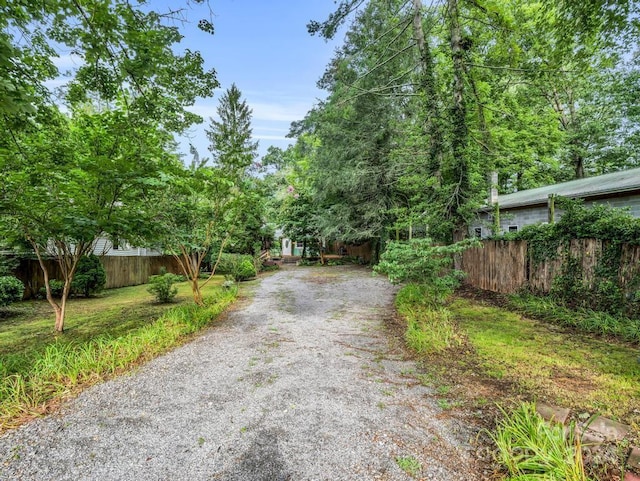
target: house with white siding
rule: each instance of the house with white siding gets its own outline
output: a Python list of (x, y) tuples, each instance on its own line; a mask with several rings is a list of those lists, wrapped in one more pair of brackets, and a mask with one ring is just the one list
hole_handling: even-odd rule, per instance
[(96, 242), (93, 253), (98, 256), (159, 256), (163, 254), (155, 249), (132, 246), (123, 241), (114, 244), (111, 240), (105, 237), (99, 237)]

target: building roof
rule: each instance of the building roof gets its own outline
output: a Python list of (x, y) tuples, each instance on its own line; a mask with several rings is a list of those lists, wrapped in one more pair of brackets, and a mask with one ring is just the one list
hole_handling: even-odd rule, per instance
[(628, 193), (640, 190), (640, 167), (627, 170), (555, 184), (551, 185), (498, 196), (498, 203), (501, 208), (513, 208), (541, 204), (546, 204), (550, 194), (572, 198), (586, 198)]

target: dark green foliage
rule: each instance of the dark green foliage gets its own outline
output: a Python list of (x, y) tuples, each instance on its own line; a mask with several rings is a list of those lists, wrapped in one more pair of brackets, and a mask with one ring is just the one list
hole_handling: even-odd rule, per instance
[(20, 301), (22, 299), (24, 291), (24, 285), (20, 280), (12, 276), (0, 276), (0, 307), (4, 307), (14, 302)]
[(640, 319), (632, 319), (584, 308), (573, 309), (559, 305), (552, 297), (539, 297), (526, 293), (518, 294), (509, 298), (509, 307), (530, 316), (547, 322), (551, 322), (565, 327), (574, 328), (587, 332), (603, 335), (617, 337), (625, 341), (634, 342), (640, 342)]
[(558, 198), (555, 205), (564, 211), (560, 220), (553, 224), (548, 224), (527, 226), (518, 232), (506, 234), (500, 238), (510, 240), (525, 240), (532, 241), (538, 244), (546, 244), (550, 248), (541, 252), (541, 257), (534, 260), (543, 260), (554, 256), (545, 257), (544, 252), (551, 254), (553, 245), (557, 246), (572, 239), (599, 239), (618, 243), (640, 244), (640, 219), (633, 217), (627, 210), (613, 207), (603, 204), (585, 206), (582, 201), (563, 198)]
[(88, 256), (84, 256), (79, 260), (76, 272), (70, 287), (75, 294), (80, 294), (86, 297), (101, 291), (106, 286), (106, 272), (97, 256), (92, 254)]
[(171, 273), (167, 273), (163, 267), (161, 270), (161, 274), (149, 277), (149, 283), (150, 285), (147, 290), (156, 297), (157, 301), (163, 303), (171, 303), (177, 294), (178, 288), (173, 285), (183, 279), (179, 276)]
[[(14, 270), (18, 267), (19, 263), (19, 259), (15, 257), (0, 256), (0, 276), (8, 276), (12, 274)], [(2, 247), (0, 244), (0, 248)]]
[[(49, 283), (51, 294), (53, 298), (59, 299), (62, 297), (64, 286), (64, 281), (59, 280), (55, 279), (50, 279)], [(39, 296), (45, 299), (46, 295), (46, 287), (41, 287), (39, 291)]]

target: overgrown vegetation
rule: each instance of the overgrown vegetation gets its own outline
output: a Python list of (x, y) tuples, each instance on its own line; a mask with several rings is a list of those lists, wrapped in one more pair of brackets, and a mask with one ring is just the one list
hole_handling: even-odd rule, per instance
[(576, 308), (570, 308), (559, 304), (552, 298), (535, 296), (529, 293), (510, 296), (509, 306), (529, 316), (566, 327), (575, 328), (585, 332), (614, 337), (630, 342), (640, 342), (640, 318), (627, 318), (612, 315), (606, 312), (596, 311), (582, 307)]
[[(558, 223), (527, 226), (519, 232), (506, 234), (500, 237), (509, 240), (527, 240), (531, 261), (534, 267), (542, 263), (560, 259), (562, 263), (561, 271), (553, 280), (550, 293), (551, 298), (558, 303), (573, 308), (586, 308), (606, 312), (621, 319), (625, 317), (640, 318), (640, 277), (632, 272), (625, 276), (621, 275), (621, 262), (624, 244), (640, 245), (640, 219), (635, 218), (626, 210), (614, 208), (606, 205), (585, 206), (582, 202), (568, 199), (558, 199), (558, 205), (565, 211)], [(588, 254), (599, 256), (591, 279), (586, 279), (581, 259), (572, 254), (571, 242), (576, 239), (596, 239), (602, 241), (602, 253), (595, 252)]]
[(398, 292), (396, 299), (396, 307), (407, 323), (405, 338), (408, 345), (418, 353), (438, 352), (461, 343), (450, 312), (444, 303), (459, 283), (463, 275), (460, 271), (453, 269), (453, 256), (478, 242), (472, 239), (448, 246), (434, 246), (432, 239), (426, 239), (414, 239), (408, 242), (390, 242), (382, 256), (380, 263), (373, 268), (377, 272), (386, 274), (392, 283), (411, 282)]
[[(0, 345), (3, 353), (0, 359), (0, 425), (5, 429), (20, 423), (22, 419), (44, 413), (51, 401), (68, 395), (83, 385), (92, 384), (155, 356), (184, 341), (191, 334), (201, 329), (217, 317), (236, 298), (236, 289), (207, 288), (204, 307), (185, 302), (170, 309), (155, 307), (142, 308), (145, 304), (144, 286), (109, 291), (107, 304), (97, 297), (88, 301), (72, 299), (69, 317), (69, 329), (65, 336), (52, 340), (46, 325), (46, 318), (41, 318), (35, 323), (18, 328), (6, 320), (0, 326)], [(180, 286), (181, 300), (185, 301), (189, 286), (185, 282)], [(41, 301), (24, 302), (24, 307), (42, 305)], [(128, 315), (137, 316), (133, 321), (128, 319)], [(75, 305), (87, 311), (75, 310)], [(28, 316), (33, 318), (33, 311)]]

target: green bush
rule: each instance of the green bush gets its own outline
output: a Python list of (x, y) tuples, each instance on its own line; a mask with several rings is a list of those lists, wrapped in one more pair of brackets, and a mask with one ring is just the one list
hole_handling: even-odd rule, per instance
[[(49, 284), (50, 288), (52, 297), (61, 299), (64, 287), (64, 282), (56, 279), (50, 279)], [(46, 287), (41, 287), (39, 291), (39, 296), (46, 299)]]
[(22, 299), (24, 292), (24, 285), (20, 280), (13, 276), (0, 276), (0, 307), (6, 306), (14, 302), (20, 301)]
[(106, 271), (100, 262), (98, 257), (94, 255), (83, 256), (79, 261), (71, 286), (73, 294), (80, 294), (87, 297), (104, 289), (106, 282)]
[(152, 276), (149, 279), (149, 283), (148, 292), (154, 295), (157, 301), (163, 303), (167, 303), (172, 302), (178, 292), (178, 287), (173, 285), (183, 279), (179, 276), (171, 273), (167, 273), (165, 268), (161, 268), (161, 274)]
[(381, 262), (373, 269), (377, 272), (386, 274), (392, 283), (411, 282), (429, 286), (429, 294), (433, 296), (436, 303), (440, 303), (458, 286), (463, 274), (460, 270), (453, 270), (453, 256), (460, 253), (470, 247), (480, 245), (476, 239), (467, 239), (458, 243), (446, 246), (440, 246), (434, 245), (432, 239), (426, 238), (402, 242), (398, 241), (389, 243), (386, 250), (381, 257)]
[(226, 254), (226, 253), (221, 256), (220, 261), (216, 270), (217, 274), (229, 275), (237, 282), (255, 277), (257, 273), (253, 257), (248, 255), (236, 254)]
[(257, 274), (255, 266), (252, 260), (247, 259), (243, 259), (239, 264), (234, 274), (234, 277), (237, 282), (250, 279), (256, 277)]

